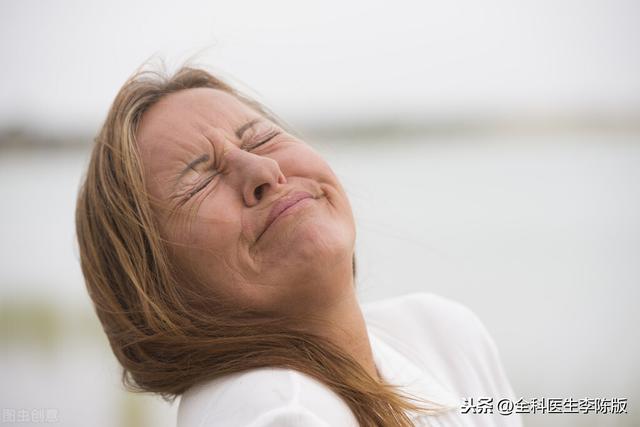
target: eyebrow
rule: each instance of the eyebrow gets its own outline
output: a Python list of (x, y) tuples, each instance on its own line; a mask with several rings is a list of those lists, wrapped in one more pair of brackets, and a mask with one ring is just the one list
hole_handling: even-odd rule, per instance
[(242, 138), (243, 133), (246, 131), (256, 124), (263, 120), (260, 118), (256, 118), (244, 124), (238, 128), (236, 129), (235, 134), (238, 139)]
[(177, 182), (190, 170), (195, 170), (195, 166), (208, 161), (210, 157), (209, 156), (208, 154), (203, 154), (189, 163), (180, 173), (176, 181)]

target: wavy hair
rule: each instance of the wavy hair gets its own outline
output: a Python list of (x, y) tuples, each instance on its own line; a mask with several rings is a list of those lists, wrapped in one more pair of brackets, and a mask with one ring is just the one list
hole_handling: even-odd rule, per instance
[[(120, 89), (95, 140), (87, 170), (78, 195), (76, 210), (76, 228), (81, 265), (87, 289), (112, 350), (122, 367), (122, 382), (128, 391), (157, 393), (170, 403), (196, 383), (234, 373), (262, 367), (281, 367), (293, 369), (311, 376), (328, 386), (346, 402), (361, 426), (412, 426), (407, 410), (437, 414), (437, 407), (422, 406), (419, 400), (401, 392), (396, 386), (372, 378), (358, 362), (338, 346), (320, 336), (287, 328), (287, 321), (250, 310), (241, 310), (222, 300), (210, 299), (205, 306), (201, 304), (203, 295), (184, 283), (172, 264), (171, 255), (161, 235), (151, 200), (146, 191), (136, 140), (137, 128), (145, 111), (165, 95), (188, 88), (212, 88), (226, 91), (276, 123), (282, 123), (263, 106), (238, 91), (203, 68), (183, 66), (173, 74), (139, 69)], [(354, 279), (356, 272), (354, 254), (353, 263)]]

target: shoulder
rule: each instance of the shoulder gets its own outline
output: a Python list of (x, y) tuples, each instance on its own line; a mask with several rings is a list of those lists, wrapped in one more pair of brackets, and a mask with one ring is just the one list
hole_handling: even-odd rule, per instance
[(463, 335), (469, 328), (475, 332), (479, 329), (484, 329), (484, 325), (473, 311), (464, 304), (442, 296), (426, 292), (415, 292), (379, 301), (363, 304), (363, 311), (368, 323), (386, 329), (390, 328), (418, 333), (427, 331), (437, 333), (459, 334)]
[(260, 368), (230, 375), (196, 385), (183, 394), (178, 411), (178, 427), (238, 426), (260, 427), (265, 426), (306, 426), (315, 427), (337, 425), (356, 426), (355, 417), (347, 405), (340, 397), (324, 384), (305, 374), (293, 370), (281, 368)]
[(417, 344), (424, 343), (443, 350), (472, 352), (478, 356), (478, 349), (483, 353), (495, 353), (495, 343), (484, 324), (470, 308), (459, 302), (436, 294), (425, 292), (415, 292), (363, 305), (363, 311), (368, 325), (376, 329), (376, 331), (409, 342)]
[(442, 380), (453, 390), (461, 392), (490, 392), (494, 395), (511, 396), (513, 392), (502, 365), (500, 354), (493, 338), (480, 318), (466, 305), (448, 298), (425, 292), (417, 292), (363, 305), (363, 311), (371, 331), (420, 365), (438, 370)]

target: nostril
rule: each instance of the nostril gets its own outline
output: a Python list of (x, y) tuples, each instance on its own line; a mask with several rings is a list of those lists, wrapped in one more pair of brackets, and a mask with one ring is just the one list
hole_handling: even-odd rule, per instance
[(263, 186), (267, 184), (263, 184), (255, 188), (254, 193), (255, 198), (259, 201), (260, 200), (261, 200), (263, 192)]

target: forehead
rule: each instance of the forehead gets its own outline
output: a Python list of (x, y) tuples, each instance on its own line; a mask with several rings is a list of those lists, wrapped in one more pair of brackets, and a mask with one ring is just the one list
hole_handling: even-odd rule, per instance
[(138, 131), (138, 142), (142, 145), (160, 141), (176, 135), (182, 135), (186, 137), (195, 133), (201, 133), (212, 127), (225, 132), (231, 132), (239, 125), (258, 116), (258, 113), (232, 95), (222, 90), (207, 88), (193, 88), (179, 91), (165, 96), (144, 113)]

